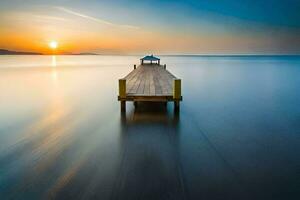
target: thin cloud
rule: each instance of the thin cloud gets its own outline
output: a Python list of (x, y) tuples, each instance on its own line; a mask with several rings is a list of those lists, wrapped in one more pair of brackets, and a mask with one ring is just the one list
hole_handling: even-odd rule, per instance
[(90, 16), (77, 12), (74, 11), (66, 8), (64, 7), (54, 7), (57, 9), (66, 13), (74, 15), (85, 19), (93, 21), (99, 23), (104, 24), (110, 26), (122, 28), (139, 29), (139, 27), (130, 25), (125, 25), (112, 23), (108, 21), (97, 18)]
[(44, 20), (48, 20), (63, 21), (69, 21), (66, 19), (61, 17), (57, 17), (45, 15), (33, 15), (33, 17), (39, 19)]

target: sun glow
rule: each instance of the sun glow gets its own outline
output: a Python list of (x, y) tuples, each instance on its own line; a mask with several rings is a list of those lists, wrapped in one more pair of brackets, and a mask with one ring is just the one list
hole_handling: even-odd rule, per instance
[(58, 45), (57, 41), (52, 41), (48, 44), (51, 49), (57, 49)]

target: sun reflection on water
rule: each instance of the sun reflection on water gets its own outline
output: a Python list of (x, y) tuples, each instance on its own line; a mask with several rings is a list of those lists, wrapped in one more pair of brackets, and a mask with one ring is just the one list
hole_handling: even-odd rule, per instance
[(52, 58), (51, 67), (52, 65), (52, 73), (51, 73), (53, 81), (55, 81), (56, 83), (57, 79), (57, 69), (56, 71), (57, 64), (57, 60), (55, 55), (53, 55)]

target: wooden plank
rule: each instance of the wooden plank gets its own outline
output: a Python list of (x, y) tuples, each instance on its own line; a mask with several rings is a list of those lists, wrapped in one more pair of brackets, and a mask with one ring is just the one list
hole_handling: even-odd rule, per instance
[(166, 70), (163, 69), (163, 71), (161, 71), (159, 75), (160, 75), (163, 80), (165, 81), (164, 84), (165, 90), (165, 94), (170, 94), (174, 91), (172, 91), (173, 85), (173, 77), (175, 76), (170, 76), (170, 72), (169, 74)]
[(145, 81), (146, 70), (144, 68), (141, 75), (140, 82), (138, 88), (136, 92), (138, 94), (143, 94), (144, 93)]
[(159, 83), (159, 77), (156, 75), (154, 75), (154, 81), (155, 91), (155, 95), (159, 95), (162, 94), (162, 89)]
[(147, 69), (146, 72), (145, 79), (144, 94), (145, 95), (150, 95), (150, 74), (152, 70)]
[(166, 79), (165, 81), (165, 77), (163, 75), (164, 72), (159, 69), (156, 69), (157, 73), (156, 71), (157, 74), (156, 75), (158, 78), (160, 86), (162, 89), (162, 94), (168, 94), (168, 84)]
[(149, 84), (150, 90), (150, 95), (154, 95), (155, 93), (155, 85), (154, 81), (153, 70), (151, 70), (149, 74), (150, 74), (150, 86)]
[(137, 90), (140, 83), (143, 69), (140, 67), (137, 69), (135, 70), (139, 70), (138, 71), (135, 77), (129, 85), (128, 87), (131, 88), (128, 91), (128, 93), (137, 93)]
[[(132, 76), (130, 76), (129, 80), (127, 82), (127, 93), (132, 90), (132, 86), (133, 87), (135, 82), (136, 82), (139, 75), (141, 69), (139, 68), (135, 70), (133, 70), (133, 72)], [(126, 75), (125, 79), (127, 77)]]

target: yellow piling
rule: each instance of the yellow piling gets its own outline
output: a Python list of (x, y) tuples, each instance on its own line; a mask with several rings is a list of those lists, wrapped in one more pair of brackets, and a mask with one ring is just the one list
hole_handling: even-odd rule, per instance
[(173, 93), (174, 105), (174, 109), (176, 112), (179, 111), (181, 96), (181, 79), (174, 79), (173, 82)]
[(126, 101), (124, 100), (122, 100), (122, 98), (126, 98), (126, 79), (119, 79), (119, 98), (121, 99), (120, 104), (121, 102), (121, 112), (125, 112), (126, 108)]
[(119, 79), (119, 97), (121, 98), (125, 98), (126, 96), (126, 79)]
[(180, 100), (181, 98), (181, 79), (174, 79), (173, 82), (173, 98), (177, 100)]

